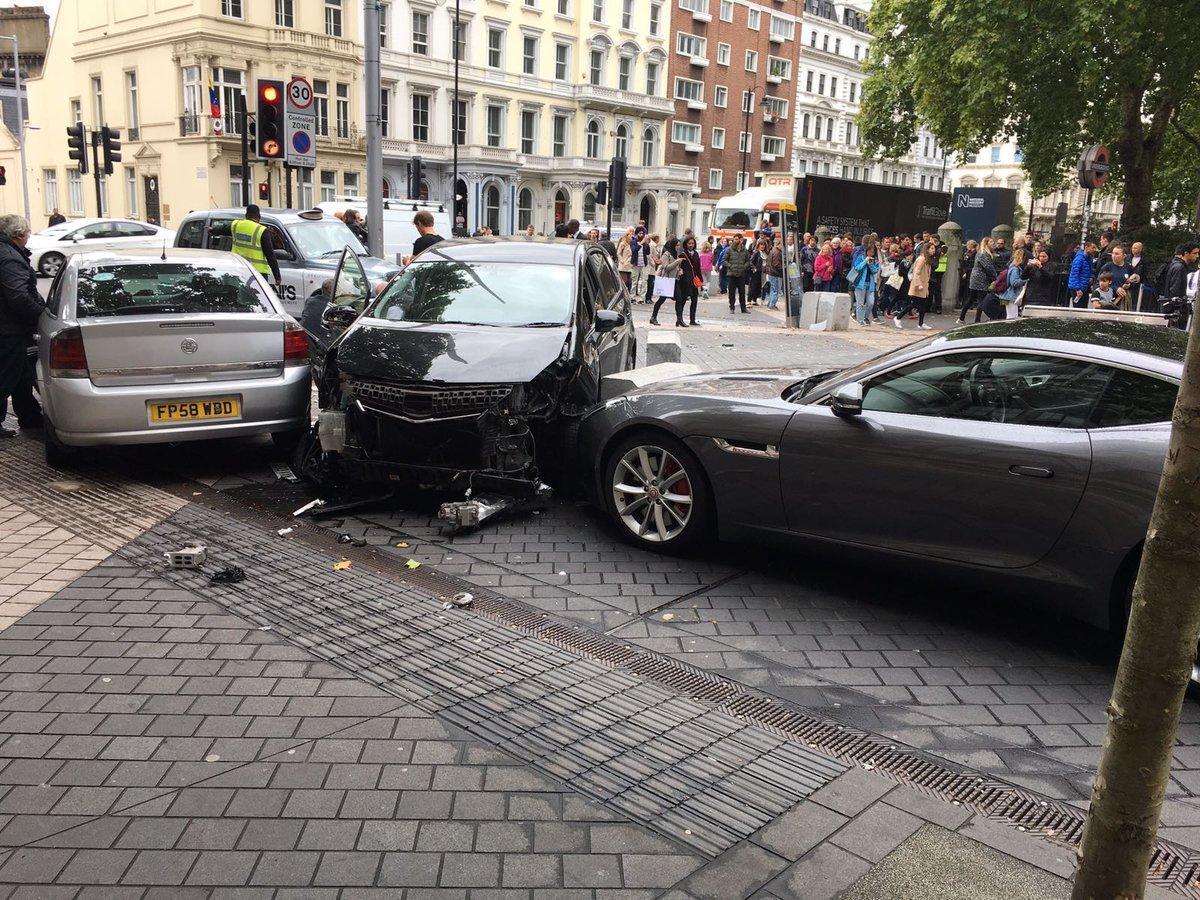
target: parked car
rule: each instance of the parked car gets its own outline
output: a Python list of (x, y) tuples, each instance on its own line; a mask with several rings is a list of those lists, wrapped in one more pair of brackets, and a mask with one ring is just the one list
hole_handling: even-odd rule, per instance
[(175, 232), (171, 229), (134, 220), (89, 218), (70, 220), (32, 234), (26, 247), (31, 253), (31, 264), (41, 276), (54, 277), (67, 259), (78, 253), (102, 250), (123, 251), (129, 249), (170, 247), (175, 241)]
[(301, 472), (326, 485), (393, 484), (530, 495), (547, 471), (573, 473), (575, 427), (584, 413), (600, 401), (601, 377), (635, 366), (636, 344), (627, 294), (608, 254), (577, 241), (473, 239), (438, 243), (405, 268), (376, 299), (356, 254), (345, 252), (324, 321), (339, 333), (320, 362), (317, 377), (321, 411), (306, 453), (297, 464)]
[[(320, 290), (324, 282), (334, 277), (343, 250), (348, 247), (362, 257), (362, 267), (375, 287), (381, 286), (399, 270), (399, 266), (366, 255), (366, 250), (347, 225), (318, 209), (300, 212), (280, 209), (261, 209), (261, 220), (271, 234), (282, 281), (280, 296), (287, 312), (299, 317), (308, 298)], [(175, 241), (177, 247), (228, 251), (232, 243), (230, 227), (235, 220), (243, 217), (244, 209), (230, 208), (198, 211), (189, 214), (180, 224)]]
[(308, 429), (311, 390), (307, 337), (296, 321), (284, 311), (274, 291), (244, 260), (221, 252), (159, 249), (124, 253), (88, 253), (71, 256), (52, 284), (39, 326), (38, 386), (44, 410), (47, 460), (56, 466), (68, 461), (78, 449), (102, 445), (177, 442), (266, 432), (287, 447)]
[(777, 370), (714, 372), (650, 386), (607, 403), (584, 420), (581, 435), (583, 467), (595, 473), (594, 489), (618, 529), (632, 542), (649, 549), (680, 550), (715, 534), (728, 540), (793, 542), (844, 550), (861, 563), (918, 560), (923, 567), (968, 574), (972, 584), (1024, 585), (1046, 594), (1069, 614), (1099, 626), (1122, 625), (1165, 455), (1188, 334), (1163, 327), (1068, 319), (1022, 319), (971, 326), (928, 338), (842, 371)]

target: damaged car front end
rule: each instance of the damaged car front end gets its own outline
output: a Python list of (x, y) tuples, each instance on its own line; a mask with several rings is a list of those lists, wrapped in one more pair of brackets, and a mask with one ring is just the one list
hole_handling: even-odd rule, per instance
[(316, 365), (320, 414), (299, 461), (300, 472), (331, 492), (343, 494), (427, 490), (463, 498), (443, 505), (442, 517), (458, 528), (471, 527), (499, 511), (545, 493), (545, 482), (567, 489), (580, 479), (572, 465), (578, 420), (599, 401), (602, 375), (633, 367), (635, 342), (626, 296), (602, 249), (593, 251), (574, 242), (473, 241), (441, 243), (409, 266), (373, 299), (353, 253), (344, 256), (324, 320), (337, 335)]

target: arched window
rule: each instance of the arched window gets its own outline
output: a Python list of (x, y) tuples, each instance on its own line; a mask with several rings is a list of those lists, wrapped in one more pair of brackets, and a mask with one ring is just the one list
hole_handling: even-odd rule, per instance
[(594, 222), (596, 215), (596, 199), (594, 194), (590, 191), (584, 194), (583, 203), (583, 218), (588, 222)]
[(382, 181), (382, 194), (383, 198), (387, 199), (391, 197), (391, 186), (389, 181), (385, 178)]
[(599, 159), (602, 151), (602, 146), (600, 126), (598, 122), (594, 120), (588, 123), (586, 131), (586, 157), (593, 159)]
[(490, 228), (493, 234), (500, 234), (500, 188), (495, 184), (490, 184), (484, 191), (484, 224)]
[(646, 194), (641, 200), (639, 207), (639, 219), (644, 222), (649, 230), (653, 231), (655, 227), (654, 214), (656, 209), (654, 201), (650, 194)]
[(533, 192), (528, 188), (523, 188), (518, 195), (518, 228), (522, 231), (532, 224), (533, 214)]
[(642, 165), (646, 167), (656, 165), (657, 161), (657, 147), (656, 134), (653, 128), (647, 127), (643, 130), (642, 141)]
[(628, 159), (629, 155), (629, 131), (627, 125), (623, 123), (616, 128), (615, 139), (614, 156), (624, 159)]
[(554, 208), (554, 220), (556, 225), (563, 224), (569, 219), (569, 198), (567, 194), (564, 190), (560, 189), (555, 193)]

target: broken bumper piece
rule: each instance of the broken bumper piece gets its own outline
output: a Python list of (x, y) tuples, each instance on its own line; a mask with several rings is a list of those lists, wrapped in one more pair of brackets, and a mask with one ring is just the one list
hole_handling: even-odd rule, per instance
[(443, 503), (439, 509), (438, 518), (448, 523), (455, 532), (475, 528), (488, 519), (505, 512), (521, 512), (530, 508), (533, 503), (547, 497), (551, 492), (551, 488), (544, 483), (538, 485), (532, 493), (524, 497), (484, 495), (460, 501)]

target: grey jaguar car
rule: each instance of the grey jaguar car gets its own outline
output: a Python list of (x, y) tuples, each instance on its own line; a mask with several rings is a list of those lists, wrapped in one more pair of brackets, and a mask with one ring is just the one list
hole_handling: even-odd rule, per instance
[(776, 370), (715, 372), (657, 384), (610, 401), (586, 418), (581, 429), (585, 470), (593, 473), (596, 496), (628, 539), (647, 548), (682, 549), (713, 535), (736, 541), (795, 541), (844, 550), (864, 560), (915, 560), (969, 576), (975, 582), (1023, 585), (1049, 595), (1066, 613), (1102, 627), (1122, 624), (1166, 452), (1187, 334), (1162, 327), (1068, 319), (1022, 319), (966, 327), (930, 337), (843, 371)]

